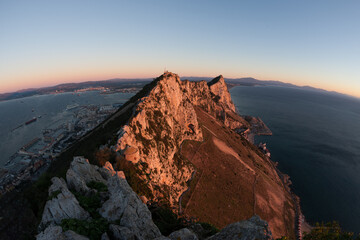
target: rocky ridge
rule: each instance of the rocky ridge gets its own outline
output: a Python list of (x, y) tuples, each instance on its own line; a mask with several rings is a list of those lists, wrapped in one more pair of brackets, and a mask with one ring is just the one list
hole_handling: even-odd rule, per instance
[[(168, 72), (166, 72), (156, 80), (157, 82), (156, 86), (150, 90), (149, 94), (138, 101), (133, 108), (133, 115), (125, 126), (118, 132), (119, 136), (117, 143), (115, 147), (116, 151), (121, 153), (140, 168), (144, 173), (142, 178), (147, 182), (155, 199), (166, 199), (173, 207), (177, 204), (180, 196), (187, 188), (186, 183), (190, 178), (194, 168), (190, 163), (182, 159), (178, 152), (184, 140), (188, 140), (203, 141), (203, 136), (202, 131), (197, 120), (197, 116), (194, 107), (200, 107), (232, 129), (244, 127), (248, 127), (248, 123), (235, 113), (235, 107), (232, 101), (225, 82), (221, 75), (208, 83), (204, 81), (197, 82), (181, 81), (178, 75)], [(135, 153), (131, 156), (127, 156), (127, 151), (130, 147)]]
[[(66, 180), (56, 177), (52, 179), (52, 184), (49, 190), (49, 199), (46, 204), (36, 240), (61, 239), (72, 240), (97, 239), (91, 232), (91, 228), (86, 229), (87, 236), (81, 235), (78, 225), (66, 225), (67, 222), (87, 222), (96, 221), (96, 218), (101, 218), (106, 223), (106, 227), (98, 234), (98, 238), (103, 240), (110, 239), (147, 239), (168, 240), (187, 239), (195, 240), (199, 239), (196, 231), (186, 228), (175, 231), (168, 236), (163, 236), (152, 220), (150, 211), (128, 184), (122, 172), (114, 171), (110, 162), (101, 168), (90, 164), (85, 158), (79, 157), (75, 157), (66, 175)], [(262, 220), (257, 216), (254, 216), (250, 219), (229, 225), (220, 232), (208, 238), (212, 240), (231, 239), (272, 239), (271, 233), (266, 222)], [(88, 208), (86, 204), (81, 203), (76, 199), (86, 196), (90, 196), (94, 194), (99, 194), (101, 203), (94, 212), (86, 211), (80, 204)], [(78, 182), (84, 183), (89, 189), (75, 187)], [(106, 186), (105, 189), (94, 188), (92, 183), (94, 182), (101, 186)], [(74, 172), (77, 174), (77, 180), (71, 176)]]

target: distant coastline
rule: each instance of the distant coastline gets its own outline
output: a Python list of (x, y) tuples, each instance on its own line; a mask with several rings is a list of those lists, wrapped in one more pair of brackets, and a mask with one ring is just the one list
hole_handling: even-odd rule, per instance
[[(131, 89), (129, 92), (136, 92), (142, 88), (146, 84), (153, 80), (152, 78), (138, 78), (136, 79), (114, 79), (95, 81), (89, 81), (77, 83), (67, 83), (49, 87), (25, 89), (13, 92), (4, 93), (0, 94), (0, 102), (9, 100), (22, 98), (36, 95), (53, 94), (68, 92), (87, 91), (86, 89), (106, 88), (110, 93), (117, 92), (123, 92), (120, 90)], [(308, 86), (300, 86), (279, 81), (269, 80), (260, 80), (250, 77), (245, 78), (224, 78), (229, 90), (230, 89), (236, 86), (273, 86), (295, 88), (321, 92), (345, 96), (358, 99), (357, 97), (346, 94), (333, 91), (329, 91), (319, 88)], [(210, 81), (212, 77), (182, 77), (182, 79), (193, 81)]]

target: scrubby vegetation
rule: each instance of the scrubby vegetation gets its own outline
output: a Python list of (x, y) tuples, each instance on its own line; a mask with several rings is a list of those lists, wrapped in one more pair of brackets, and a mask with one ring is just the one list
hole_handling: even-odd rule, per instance
[(101, 207), (101, 197), (100, 199), (99, 193), (90, 194), (89, 196), (86, 196), (77, 192), (73, 191), (72, 193), (74, 194), (76, 198), (79, 202), (80, 206), (90, 213), (90, 215), (94, 218), (99, 218), (100, 216), (98, 212), (97, 213), (97, 209)]
[(97, 190), (99, 192), (107, 192), (108, 190), (107, 186), (104, 183), (95, 181), (92, 181), (90, 182), (86, 185), (90, 188)]
[(102, 234), (107, 231), (109, 226), (109, 222), (105, 219), (98, 213), (97, 209), (101, 207), (101, 202), (107, 199), (101, 199), (101, 198), (99, 192), (103, 192), (108, 191), (106, 185), (100, 182), (92, 181), (86, 185), (99, 191), (88, 195), (84, 195), (75, 191), (72, 192), (78, 201), (81, 207), (85, 209), (91, 215), (91, 220), (67, 219), (63, 219), (61, 223), (61, 227), (63, 228), (63, 231), (71, 230), (81, 235), (88, 236), (91, 240), (100, 239)]
[(62, 190), (59, 190), (52, 192), (48, 198), (48, 200), (50, 200), (57, 197), (59, 193), (60, 195), (61, 191)]
[(171, 232), (187, 227), (187, 226), (186, 222), (184, 218), (179, 218), (168, 206), (164, 205), (158, 206), (160, 205), (150, 205), (149, 208), (152, 214), (152, 218), (154, 222), (159, 229), (162, 234), (166, 236), (170, 234)]
[(168, 205), (164, 204), (154, 204), (149, 206), (149, 210), (150, 210), (152, 214), (152, 218), (154, 222), (157, 226), (162, 234), (166, 236), (175, 231), (179, 230), (183, 228), (187, 228), (195, 230), (194, 226), (198, 224), (201, 225), (202, 230), (200, 232), (197, 227), (196, 232), (200, 239), (204, 239), (217, 233), (220, 230), (208, 223), (198, 222), (194, 219), (188, 219), (177, 215), (170, 209)]
[(62, 226), (63, 231), (71, 230), (81, 235), (82, 235), (86, 236), (90, 238), (90, 240), (96, 240), (101, 239), (101, 235), (108, 230), (109, 224), (106, 219), (102, 218), (96, 218), (98, 219), (94, 219), (87, 221), (88, 220), (70, 219), (63, 219), (61, 223), (61, 228)]
[[(330, 222), (325, 224), (323, 223), (317, 223), (315, 227), (312, 229), (310, 233), (304, 233), (304, 235), (303, 239), (306, 240), (353, 240), (354, 238), (354, 233), (350, 232), (343, 231), (338, 223), (334, 221), (335, 222)], [(360, 235), (359, 235), (354, 239), (359, 240), (360, 240)]]

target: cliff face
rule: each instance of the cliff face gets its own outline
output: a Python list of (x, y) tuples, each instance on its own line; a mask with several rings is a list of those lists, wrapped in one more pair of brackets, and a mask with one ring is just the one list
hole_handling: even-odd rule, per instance
[[(233, 130), (240, 128), (249, 128), (249, 123), (235, 112), (235, 108), (223, 77), (220, 76), (208, 83), (204, 81), (197, 82), (181, 81), (177, 75), (172, 73), (166, 73), (157, 79), (147, 95), (140, 99), (132, 106), (133, 114), (126, 125), (121, 128), (115, 150), (125, 155), (125, 159), (134, 163), (141, 172), (140, 177), (144, 180), (156, 199), (165, 199), (174, 207), (178, 207), (180, 196), (184, 195), (181, 203), (183, 212), (189, 216), (196, 217), (202, 221), (209, 222), (221, 228), (239, 219), (246, 219), (256, 214), (268, 221), (275, 237), (280, 237), (284, 235), (294, 237), (294, 222), (295, 217), (293, 200), (290, 193), (286, 190), (273, 165), (257, 148), (238, 135)], [(192, 189), (186, 183), (192, 178)]]
[[(173, 205), (177, 204), (179, 197), (187, 188), (186, 183), (190, 178), (194, 168), (189, 162), (182, 159), (178, 152), (184, 140), (188, 140), (203, 141), (203, 136), (202, 131), (199, 125), (194, 107), (199, 106), (206, 110), (211, 115), (220, 119), (226, 120), (226, 112), (233, 112), (235, 109), (223, 78), (220, 76), (208, 84), (204, 81), (200, 82), (192, 82), (186, 81), (182, 82), (176, 74), (166, 73), (159, 78), (155, 87), (151, 90), (147, 96), (139, 100), (135, 107), (133, 116), (129, 121), (119, 132), (119, 138), (116, 146), (116, 150), (124, 154), (126, 158), (139, 166), (148, 178), (147, 180), (152, 191), (155, 196), (161, 198), (165, 198)], [(244, 124), (238, 121), (234, 124), (230, 121), (225, 121), (229, 126), (238, 127)]]

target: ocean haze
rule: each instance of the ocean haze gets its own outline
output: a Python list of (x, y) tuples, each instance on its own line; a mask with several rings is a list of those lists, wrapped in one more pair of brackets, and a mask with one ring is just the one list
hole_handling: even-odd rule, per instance
[(301, 199), (301, 205), (306, 218), (311, 223), (337, 220), (345, 230), (359, 232), (360, 226), (360, 178), (359, 174), (360, 168), (360, 128), (359, 124), (360, 114), (360, 100), (353, 98), (330, 93), (272, 86), (259, 86), (255, 87), (235, 87), (230, 90), (233, 100), (240, 114), (256, 116), (260, 116), (273, 132), (273, 137), (257, 137), (255, 142), (266, 142), (271, 152), (272, 160), (279, 163), (279, 169), (290, 176), (293, 183), (293, 190)]

